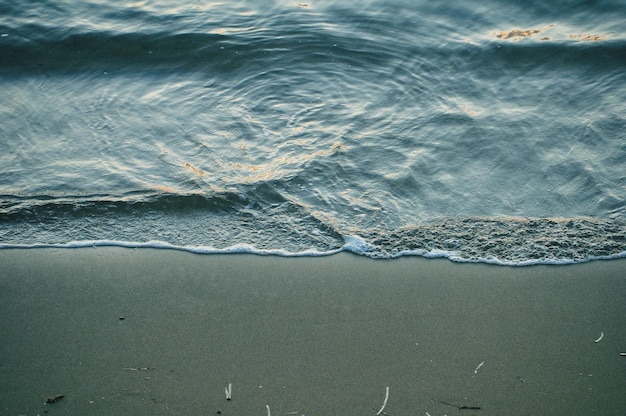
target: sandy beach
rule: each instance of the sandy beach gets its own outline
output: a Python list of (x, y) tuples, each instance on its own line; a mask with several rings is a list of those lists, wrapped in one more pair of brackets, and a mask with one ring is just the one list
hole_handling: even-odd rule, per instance
[[(0, 249), (0, 413), (4, 415), (268, 415), (455, 415), (623, 415), (626, 408), (626, 345), (626, 260), (596, 261), (579, 265), (510, 267), (458, 263), (413, 257), (394, 260), (372, 260), (345, 253), (328, 257), (294, 258), (246, 255), (199, 255), (170, 250), (101, 247), (85, 249)], [(225, 398), (230, 383), (232, 400)]]

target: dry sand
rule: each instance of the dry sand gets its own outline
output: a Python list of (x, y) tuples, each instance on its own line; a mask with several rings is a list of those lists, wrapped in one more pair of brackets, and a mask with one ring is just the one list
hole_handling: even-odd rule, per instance
[[(380, 261), (345, 254), (316, 258), (287, 258), (246, 255), (197, 255), (173, 250), (98, 248), (90, 249), (0, 249), (0, 415), (268, 415), (267, 405), (273, 415), (377, 415), (389, 387), (389, 397), (382, 413), (388, 415), (624, 415), (626, 411), (626, 357), (619, 354), (626, 351), (626, 260), (599, 261), (569, 266), (504, 267), (415, 258)], [(482, 408), (459, 410), (430, 398), (461, 406)], [(227, 402), (224, 391), (232, 382), (232, 400)], [(56, 395), (65, 396), (54, 403), (43, 403)]]

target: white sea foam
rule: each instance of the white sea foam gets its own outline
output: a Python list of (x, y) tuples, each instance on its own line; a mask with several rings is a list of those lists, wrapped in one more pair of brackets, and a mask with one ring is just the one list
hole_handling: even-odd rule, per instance
[(179, 246), (161, 241), (135, 242), (111, 240), (86, 240), (84, 241), (74, 241), (66, 243), (57, 243), (47, 244), (43, 243), (27, 244), (0, 244), (0, 249), (37, 249), (48, 248), (71, 249), (107, 247), (116, 247), (137, 249), (144, 248), (176, 250), (199, 254), (242, 254), (271, 255), (285, 257), (301, 257), (322, 256), (333, 255), (344, 250), (338, 249), (325, 252), (321, 252), (316, 250), (305, 250), (298, 252), (293, 252), (277, 249), (260, 249), (248, 244), (240, 244), (224, 248), (216, 248), (208, 246)]
[(295, 252), (277, 249), (260, 249), (248, 244), (240, 244), (224, 248), (217, 248), (206, 246), (179, 246), (161, 241), (135, 242), (110, 240), (96, 240), (74, 241), (65, 243), (49, 244), (42, 243), (30, 244), (0, 244), (0, 249), (40, 249), (44, 248), (73, 249), (105, 247), (117, 247), (135, 249), (161, 249), (182, 251), (199, 254), (249, 254), (267, 256), (292, 257), (316, 257), (333, 255), (342, 252), (347, 252), (368, 257), (380, 259), (389, 259), (414, 256), (432, 259), (439, 258), (446, 258), (451, 261), (463, 263), (483, 263), (501, 266), (561, 265), (575, 264), (598, 260), (608, 260), (626, 258), (626, 251), (612, 255), (602, 256), (590, 256), (586, 258), (574, 259), (543, 259), (516, 261), (511, 261), (494, 258), (465, 258), (452, 251), (438, 250), (405, 250), (391, 256), (376, 255), (374, 246), (361, 237), (353, 235), (346, 237), (346, 244), (340, 248), (326, 251), (321, 251), (312, 249)]

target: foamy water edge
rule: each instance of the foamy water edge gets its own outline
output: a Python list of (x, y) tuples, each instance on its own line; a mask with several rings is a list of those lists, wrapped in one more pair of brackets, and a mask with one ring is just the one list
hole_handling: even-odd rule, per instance
[(263, 256), (294, 257), (318, 257), (329, 256), (345, 252), (379, 260), (389, 260), (404, 257), (421, 257), (429, 259), (444, 258), (454, 262), (463, 263), (481, 263), (502, 266), (562, 265), (580, 264), (600, 260), (610, 260), (626, 258), (626, 251), (606, 256), (590, 256), (579, 259), (535, 259), (516, 262), (503, 260), (496, 258), (464, 258), (454, 251), (436, 250), (406, 250), (384, 257), (371, 255), (370, 253), (374, 247), (360, 236), (346, 236), (344, 245), (340, 248), (326, 251), (308, 250), (293, 252), (277, 249), (260, 249), (248, 244), (240, 244), (224, 248), (217, 248), (206, 246), (180, 246), (161, 241), (136, 242), (109, 240), (87, 240), (48, 244), (44, 243), (26, 244), (0, 244), (0, 250), (17, 249), (74, 249), (108, 247), (114, 247), (134, 249), (154, 249), (173, 250), (199, 254), (250, 254)]

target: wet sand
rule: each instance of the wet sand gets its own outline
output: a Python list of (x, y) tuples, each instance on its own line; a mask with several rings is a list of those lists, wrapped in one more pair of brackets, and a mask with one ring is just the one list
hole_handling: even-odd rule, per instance
[[(626, 260), (599, 261), (569, 266), (504, 267), (415, 258), (372, 260), (349, 254), (315, 258), (287, 258), (246, 255), (198, 255), (172, 250), (107, 248), (87, 249), (0, 249), (0, 414), (13, 415), (268, 415), (267, 405), (273, 415), (376, 415), (383, 405), (387, 386), (390, 394), (381, 415), (461, 415), (452, 405), (481, 408), (460, 410), (465, 415), (623, 415), (626, 408), (626, 357), (619, 354), (626, 351)], [(226, 400), (225, 389), (232, 382), (232, 400)], [(56, 395), (64, 395), (54, 403), (43, 403)]]

